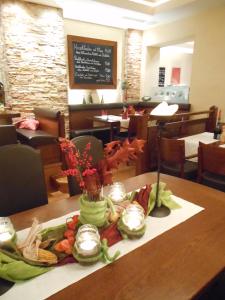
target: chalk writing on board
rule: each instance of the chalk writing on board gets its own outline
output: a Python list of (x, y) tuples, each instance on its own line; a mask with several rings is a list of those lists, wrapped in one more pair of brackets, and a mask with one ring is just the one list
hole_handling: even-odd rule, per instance
[(112, 60), (113, 54), (113, 47), (106, 45), (98, 45), (89, 43), (79, 42), (73, 42), (73, 48), (74, 70), (74, 81), (79, 84), (98, 84), (107, 85), (113, 83), (113, 64)]

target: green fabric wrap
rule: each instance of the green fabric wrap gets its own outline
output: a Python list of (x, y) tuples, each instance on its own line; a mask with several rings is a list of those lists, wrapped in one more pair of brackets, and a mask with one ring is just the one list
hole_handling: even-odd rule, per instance
[(107, 209), (107, 202), (105, 199), (100, 201), (89, 201), (87, 197), (84, 195), (82, 195), (79, 200), (80, 200), (80, 212), (79, 221), (83, 224), (91, 224), (100, 227), (104, 226), (107, 222), (107, 217), (106, 213)]
[(46, 267), (43, 267), (30, 265), (24, 262), (25, 261), (17, 260), (12, 258), (0, 251), (0, 278), (2, 278), (9, 281), (15, 282), (19, 282), (27, 280), (40, 275), (47, 272), (53, 268)]
[(159, 190), (158, 201), (156, 204), (156, 190), (157, 184), (155, 183), (151, 185), (152, 188), (150, 194), (149, 193), (148, 210), (148, 215), (153, 210), (155, 206), (160, 207), (162, 204), (170, 209), (177, 209), (182, 207), (174, 201), (171, 196), (172, 196), (172, 192), (169, 190), (165, 190), (166, 186), (166, 183), (160, 182), (159, 185)]

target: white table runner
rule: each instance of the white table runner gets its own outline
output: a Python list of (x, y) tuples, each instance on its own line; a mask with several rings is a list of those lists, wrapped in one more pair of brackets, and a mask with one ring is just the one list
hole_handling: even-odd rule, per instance
[[(1, 300), (22, 300), (26, 299), (33, 300), (37, 300), (44, 299), (52, 295), (87, 276), (97, 270), (108, 266), (100, 262), (99, 262), (91, 266), (82, 266), (77, 263), (65, 265), (60, 267), (57, 267), (51, 271), (26, 282), (14, 285), (8, 292), (1, 296)], [(160, 218), (146, 217), (146, 230), (145, 234), (142, 238), (135, 240), (123, 240), (109, 248), (112, 255), (116, 250), (120, 250), (121, 254), (118, 259), (163, 233), (172, 228), (192, 217), (202, 211), (205, 208), (203, 208), (173, 195), (174, 200), (181, 205), (181, 208), (176, 210), (172, 210), (170, 215), (164, 218)], [(64, 223), (69, 216), (74, 215), (74, 212), (61, 217), (51, 220), (43, 224), (43, 228), (58, 225)], [(27, 234), (29, 229), (28, 229), (17, 232), (19, 240), (24, 238)], [(77, 295), (77, 296), (79, 300), (79, 295)]]

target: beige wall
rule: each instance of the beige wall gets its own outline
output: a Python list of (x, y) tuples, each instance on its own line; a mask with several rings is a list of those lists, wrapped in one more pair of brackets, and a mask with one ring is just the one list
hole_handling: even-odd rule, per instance
[[(74, 35), (100, 39), (115, 41), (117, 41), (117, 89), (107, 90), (93, 90), (92, 94), (94, 102), (99, 102), (103, 94), (104, 103), (111, 102), (117, 102), (121, 101), (122, 96), (121, 91), (121, 80), (123, 80), (124, 58), (125, 30), (111, 27), (104, 26), (72, 20), (64, 19), (64, 27), (66, 35)], [(78, 90), (74, 89), (72, 90), (68, 88), (68, 98), (69, 104), (77, 104), (82, 103), (83, 98), (84, 94), (87, 98), (88, 90)]]
[[(218, 8), (184, 20), (168, 24), (144, 32), (143, 41), (144, 53), (146, 53), (146, 46), (161, 46), (194, 39), (195, 43), (195, 47), (193, 56), (192, 75), (190, 89), (190, 102), (194, 110), (198, 110), (207, 108), (212, 105), (218, 105), (222, 110), (222, 119), (225, 120), (225, 71), (225, 6)], [(146, 61), (144, 56), (143, 60), (142, 77), (144, 79)]]

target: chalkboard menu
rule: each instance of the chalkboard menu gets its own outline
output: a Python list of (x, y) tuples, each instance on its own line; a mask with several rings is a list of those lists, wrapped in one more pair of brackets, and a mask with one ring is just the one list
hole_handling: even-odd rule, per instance
[(116, 88), (117, 62), (117, 43), (110, 41), (81, 37), (72, 36), (68, 36), (68, 48), (69, 68), (70, 84), (70, 88), (79, 89), (99, 89)]

